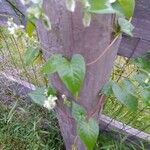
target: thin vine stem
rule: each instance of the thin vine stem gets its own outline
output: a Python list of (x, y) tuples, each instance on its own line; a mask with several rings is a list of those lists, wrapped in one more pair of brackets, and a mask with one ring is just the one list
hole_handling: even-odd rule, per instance
[(108, 45), (104, 51), (94, 60), (93, 61), (86, 64), (86, 66), (90, 66), (94, 64), (104, 56), (105, 53), (106, 55), (106, 53), (118, 39), (120, 37), (120, 33), (119, 35), (117, 35), (114, 39), (110, 44), (111, 45)]

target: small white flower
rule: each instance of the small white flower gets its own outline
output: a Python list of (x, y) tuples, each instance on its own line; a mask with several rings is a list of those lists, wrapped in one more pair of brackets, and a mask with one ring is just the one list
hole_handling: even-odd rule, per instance
[(66, 99), (66, 95), (63, 94), (62, 97), (62, 99)]
[(45, 99), (43, 106), (49, 110), (51, 110), (55, 108), (56, 104), (57, 97), (55, 96), (50, 95), (46, 101)]
[(113, 3), (117, 0), (109, 0), (110, 3)]
[(145, 83), (146, 85), (149, 81), (149, 78), (148, 78), (144, 81)]
[(48, 98), (49, 101), (56, 101), (57, 99), (57, 97), (55, 96), (50, 95)]
[(23, 29), (26, 28), (22, 25), (18, 26)]
[(32, 1), (30, 0), (20, 0), (24, 6), (25, 5), (27, 4)]
[(9, 18), (7, 22), (8, 28), (9, 33), (14, 35), (14, 37), (15, 35), (16, 37), (19, 32), (20, 31), (25, 27), (22, 25), (18, 25), (13, 22), (13, 18)]

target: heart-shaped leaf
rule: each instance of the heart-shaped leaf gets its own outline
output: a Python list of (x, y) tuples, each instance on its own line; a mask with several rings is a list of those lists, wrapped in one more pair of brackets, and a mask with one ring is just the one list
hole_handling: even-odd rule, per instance
[(136, 90), (136, 86), (128, 79), (124, 79), (122, 82), (122, 87), (128, 92), (134, 95), (138, 94), (137, 93)]
[(90, 0), (89, 3), (90, 1), (90, 6), (88, 10), (89, 12), (96, 13), (104, 14), (111, 13), (115, 13), (114, 9), (113, 9), (109, 0), (100, 0), (102, 1), (96, 0)]
[(134, 11), (135, 7), (135, 0), (118, 0), (124, 12), (125, 16), (129, 18), (133, 16)]
[(59, 76), (70, 92), (75, 96), (77, 96), (81, 88), (81, 86), (84, 80), (86, 68), (85, 70), (85, 63), (84, 59), (81, 55), (77, 54), (76, 54), (72, 57), (71, 61), (66, 60), (57, 71), (58, 71)]
[(81, 120), (85, 119), (86, 113), (86, 112), (85, 108), (80, 105), (75, 103), (76, 102), (72, 102), (72, 115), (77, 122), (81, 121)]
[(117, 99), (118, 100), (123, 104), (127, 106), (130, 110), (135, 111), (137, 110), (138, 106), (138, 104), (137, 97), (132, 94), (128, 92), (123, 88), (116, 83), (113, 83), (112, 89), (114, 94)]
[(79, 54), (74, 54), (71, 60), (72, 61), (69, 61), (60, 54), (56, 54), (54, 55), (48, 59), (48, 60), (44, 65), (42, 69), (43, 72), (46, 73), (53, 73), (58, 72), (59, 76), (62, 81), (66, 86), (69, 91), (75, 96), (77, 96), (79, 92), (85, 76), (85, 71), (86, 71), (84, 58)]
[(112, 2), (112, 6), (115, 12), (118, 16), (123, 16), (121, 17), (125, 16), (124, 12), (119, 2), (117, 1), (113, 3)]
[(69, 62), (63, 57), (62, 56), (61, 54), (55, 54), (51, 56), (46, 62), (43, 66), (42, 68), (42, 72), (46, 74), (49, 74), (47, 73), (51, 74), (57, 72), (57, 69), (58, 71), (60, 67), (61, 69), (61, 65), (63, 65)]
[(29, 94), (29, 95), (34, 102), (41, 106), (43, 106), (45, 100), (47, 99), (45, 93), (44, 95), (46, 88), (44, 87), (40, 87), (42, 88), (38, 88), (34, 91)]
[(114, 81), (111, 80), (105, 84), (102, 89), (101, 93), (105, 94), (107, 96), (111, 96), (113, 93), (112, 88)]
[(96, 120), (92, 118), (88, 119), (90, 120), (83, 120), (79, 122), (78, 122), (77, 126), (77, 130), (80, 137), (80, 138), (86, 146), (87, 148), (87, 150), (93, 150), (94, 146), (95, 146), (99, 133), (99, 126)]
[(119, 18), (118, 21), (118, 23), (120, 27), (122, 32), (126, 33), (128, 35), (133, 36), (132, 32), (134, 28), (134, 27), (129, 21), (124, 18)]

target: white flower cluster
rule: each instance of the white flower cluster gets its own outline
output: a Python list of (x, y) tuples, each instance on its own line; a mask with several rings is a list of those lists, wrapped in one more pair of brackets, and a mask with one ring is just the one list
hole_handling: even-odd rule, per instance
[(36, 4), (41, 3), (44, 1), (42, 0), (19, 0), (21, 1), (23, 5), (29, 4), (31, 2)]
[(113, 3), (117, 0), (109, 0), (110, 3)]
[(15, 35), (17, 35), (18, 31), (22, 30), (24, 27), (23, 25), (18, 25), (13, 22), (13, 18), (9, 18), (7, 22), (8, 28), (9, 33)]
[(48, 99), (45, 100), (43, 106), (49, 110), (51, 110), (55, 108), (56, 104), (57, 97), (52, 95), (51, 94), (48, 98)]
[(147, 77), (144, 82), (146, 83), (144, 84), (148, 84), (150, 80), (150, 72), (148, 75), (148, 79)]

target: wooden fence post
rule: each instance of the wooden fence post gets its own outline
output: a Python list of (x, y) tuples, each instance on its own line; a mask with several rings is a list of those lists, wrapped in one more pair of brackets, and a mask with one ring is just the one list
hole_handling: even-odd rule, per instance
[[(98, 102), (99, 98), (98, 94), (100, 90), (109, 78), (114, 61), (117, 54), (118, 47), (120, 42), (120, 37), (114, 41), (114, 42), (109, 48), (109, 46), (112, 41), (113, 21), (113, 15), (97, 15), (93, 16), (92, 21), (90, 27), (85, 28), (82, 23), (82, 11), (81, 6), (77, 3), (76, 9), (74, 13), (69, 12), (66, 8), (65, 4), (65, 0), (44, 0), (44, 8), (46, 12), (52, 23), (52, 31), (46, 31), (40, 22), (38, 28), (38, 33), (41, 44), (43, 48), (44, 55), (46, 59), (53, 53), (61, 53), (65, 56), (71, 57), (74, 54), (78, 53), (84, 56), (87, 66), (86, 76), (83, 87), (80, 94), (80, 98), (78, 102), (87, 109), (88, 112), (95, 108)], [(85, 150), (86, 148), (77, 136), (76, 130), (76, 126), (75, 122), (72, 118), (68, 117), (71, 116), (71, 112), (62, 104), (57, 107), (57, 114), (61, 131), (65, 142), (66, 149), (71, 150), (73, 144), (76, 143), (78, 150)], [(59, 79), (57, 75), (50, 78), (54, 86), (66, 95), (69, 95), (65, 87)], [(98, 113), (96, 115), (98, 118)]]

